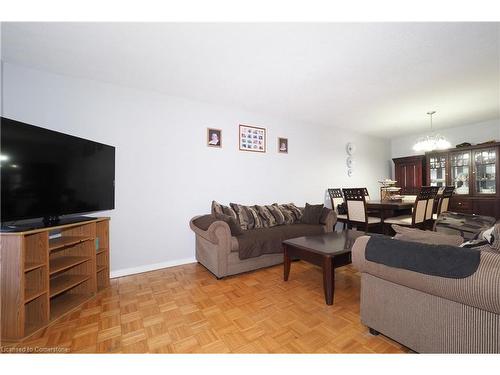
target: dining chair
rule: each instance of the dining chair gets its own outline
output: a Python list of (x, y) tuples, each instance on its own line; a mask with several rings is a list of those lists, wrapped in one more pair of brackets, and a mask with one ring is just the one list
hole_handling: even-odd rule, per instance
[(448, 210), (449, 202), (454, 192), (455, 188), (454, 186), (446, 186), (443, 190), (441, 195), (439, 197), (437, 208), (433, 215), (432, 220), (436, 220), (439, 215), (443, 212), (447, 211)]
[(331, 188), (327, 190), (331, 201), (332, 209), (336, 212), (337, 216), (337, 221), (343, 223), (343, 228), (344, 230), (346, 226), (348, 221), (347, 214), (339, 214), (338, 209), (338, 205), (344, 203), (344, 198), (342, 194), (342, 190), (339, 188)]
[(381, 222), (381, 218), (368, 216), (366, 202), (365, 188), (349, 188), (347, 189), (342, 189), (347, 208), (347, 218), (349, 227), (354, 227), (358, 228), (358, 226), (363, 227), (365, 232), (367, 232), (371, 226), (379, 225)]
[[(379, 210), (366, 209), (369, 216), (372, 216), (373, 214), (378, 215), (380, 214)], [(364, 188), (363, 189), (366, 201), (370, 201), (371, 199), (367, 188), (366, 187)]]
[(370, 196), (367, 188), (366, 187), (364, 188), (363, 189), (365, 197), (365, 200), (369, 201), (370, 200)]
[(432, 186), (425, 186), (420, 188), (416, 198), (414, 207), (411, 215), (403, 215), (385, 219), (383, 224), (395, 224), (403, 226), (418, 227), (424, 228), (427, 222), (430, 212), (430, 218), (432, 218), (432, 211), (434, 203), (434, 200), (437, 194), (439, 188)]

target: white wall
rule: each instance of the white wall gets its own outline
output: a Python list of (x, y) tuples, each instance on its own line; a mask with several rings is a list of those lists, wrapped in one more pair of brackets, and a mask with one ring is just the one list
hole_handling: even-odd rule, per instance
[[(447, 138), (451, 143), (452, 147), (463, 142), (468, 142), (472, 144), (493, 140), (500, 140), (500, 119), (490, 120), (490, 121), (473, 124), (465, 126), (450, 128), (439, 130), (438, 132)], [(426, 133), (419, 134), (391, 139), (391, 158), (401, 157), (420, 154), (412, 150), (413, 145), (419, 137), (426, 134)]]
[[(40, 126), (91, 139), (116, 146), (116, 210), (104, 213), (111, 216), (111, 264), (112, 274), (119, 275), (190, 261), (194, 258), (194, 236), (187, 224), (192, 216), (209, 212), (212, 198), (222, 203), (263, 204), (292, 201), (301, 205), (307, 202), (323, 202), (325, 189), (329, 187), (367, 186), (374, 196), (378, 189), (377, 179), (389, 176), (390, 141), (367, 137), (334, 128), (320, 128), (229, 108), (218, 107), (184, 99), (102, 83), (46, 73), (4, 63), (4, 116)], [(268, 129), (268, 152), (264, 154), (237, 151), (238, 123), (258, 125)], [(345, 144), (350, 141), (357, 143), (356, 172), (352, 178), (346, 177)], [(206, 147), (206, 126), (223, 129), (223, 149), (215, 149)], [(277, 136), (289, 137), (289, 155), (277, 154)]]

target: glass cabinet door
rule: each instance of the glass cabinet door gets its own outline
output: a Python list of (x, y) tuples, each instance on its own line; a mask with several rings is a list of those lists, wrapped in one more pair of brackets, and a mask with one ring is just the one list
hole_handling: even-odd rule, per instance
[(430, 186), (435, 186), (444, 187), (446, 184), (446, 155), (441, 155), (438, 154), (429, 156), (429, 166)]
[(493, 147), (492, 149), (484, 149), (473, 151), (474, 159), (474, 188), (476, 193), (481, 194), (496, 194), (496, 151)]
[(455, 187), (455, 194), (462, 195), (469, 194), (469, 181), (471, 164), (470, 159), (470, 151), (465, 151), (463, 152), (458, 152), (450, 153), (451, 182)]

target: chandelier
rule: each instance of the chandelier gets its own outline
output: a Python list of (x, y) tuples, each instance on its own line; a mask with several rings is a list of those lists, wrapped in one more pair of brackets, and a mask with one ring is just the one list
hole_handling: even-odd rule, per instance
[(430, 122), (431, 132), (427, 135), (419, 138), (413, 147), (413, 150), (419, 152), (426, 152), (436, 150), (441, 150), (446, 149), (451, 147), (450, 142), (445, 139), (442, 135), (433, 132), (433, 126), (432, 117), (437, 111), (431, 111), (426, 113), (430, 116)]

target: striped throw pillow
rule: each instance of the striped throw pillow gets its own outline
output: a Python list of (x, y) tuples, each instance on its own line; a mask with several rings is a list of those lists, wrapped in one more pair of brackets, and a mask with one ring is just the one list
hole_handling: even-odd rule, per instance
[(213, 214), (217, 213), (219, 214), (223, 214), (222, 205), (217, 202), (214, 199), (212, 202), (211, 209), (211, 213)]
[(231, 206), (226, 206), (222, 205), (222, 208), (223, 214), (231, 217), (235, 219), (238, 224), (239, 222), (238, 217), (236, 213), (233, 208), (229, 207)]
[(284, 204), (283, 206), (289, 210), (290, 211), (291, 211), (294, 216), (295, 220), (295, 222), (300, 222), (301, 219), (303, 214), (303, 211), (298, 208), (294, 203), (290, 203), (288, 204)]
[(273, 206), (278, 208), (283, 215), (284, 217), (284, 224), (292, 224), (295, 222), (295, 218), (292, 212), (282, 205), (278, 205), (276, 202)]
[(249, 212), (248, 207), (238, 204), (234, 203), (230, 203), (230, 205), (235, 212), (238, 218), (238, 221), (242, 230), (246, 230), (253, 229), (255, 225), (255, 221), (252, 214)]
[(262, 228), (264, 227), (263, 222), (260, 215), (255, 207), (246, 207), (251, 216), (252, 214), (253, 222), (254, 224), (252, 229), (257, 229)]
[(276, 220), (276, 225), (281, 225), (285, 224), (285, 218), (283, 214), (279, 208), (273, 205), (268, 205), (264, 206), (266, 207)]
[(255, 207), (260, 215), (262, 219), (264, 227), (273, 227), (277, 225), (276, 220), (270, 211), (264, 206), (262, 206), (256, 205)]

